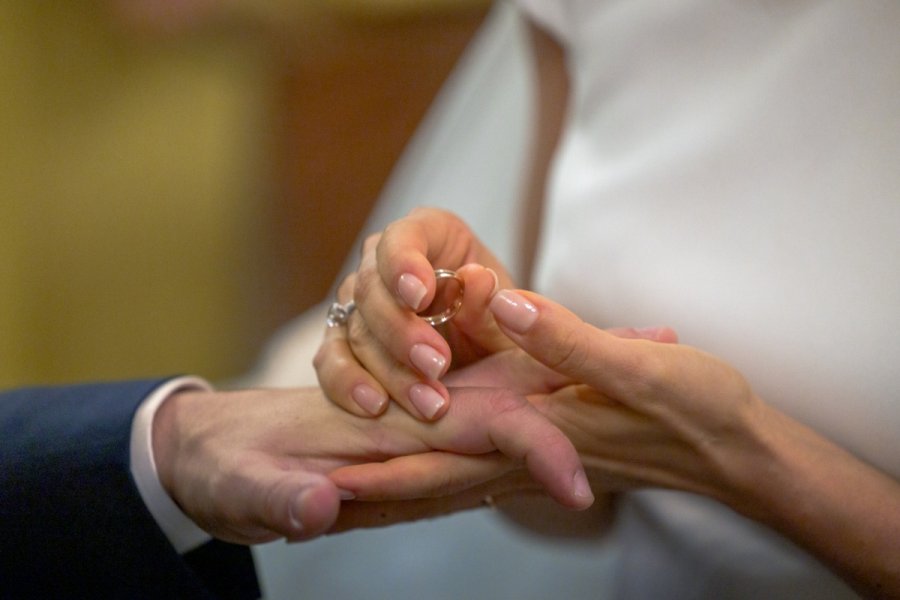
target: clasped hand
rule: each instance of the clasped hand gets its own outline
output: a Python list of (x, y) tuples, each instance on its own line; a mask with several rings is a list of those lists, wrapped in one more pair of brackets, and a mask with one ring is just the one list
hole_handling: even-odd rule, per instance
[[(443, 423), (466, 399), (449, 390), (464, 388), (492, 389), (525, 396), (544, 422), (558, 428), (579, 453), (601, 509), (608, 509), (610, 493), (642, 487), (666, 488), (702, 494), (772, 528), (814, 554), (863, 594), (879, 597), (900, 596), (900, 568), (895, 547), (900, 530), (900, 482), (868, 464), (809, 427), (761, 400), (739, 372), (715, 356), (679, 343), (669, 328), (600, 330), (549, 299), (513, 288), (507, 272), (458, 218), (440, 210), (418, 209), (367, 241), (359, 269), (340, 287), (341, 302), (354, 298), (357, 308), (346, 327), (328, 331), (315, 362), (321, 385), (332, 401), (358, 416), (374, 416), (386, 410), (390, 398), (420, 420)], [(455, 490), (491, 493), (495, 503), (523, 523), (545, 525), (562, 513), (522, 502), (541, 489), (522, 470), (510, 472), (479, 489), (482, 473), (471, 458), (449, 453), (425, 453), (376, 463), (343, 466), (330, 473), (330, 480), (365, 502), (352, 502), (343, 513), (353, 524), (368, 524), (376, 516), (401, 521), (413, 506), (419, 515), (435, 508), (431, 500), (409, 500), (429, 495), (449, 480)], [(457, 316), (437, 332), (416, 315), (435, 297), (434, 268), (454, 269), (465, 283), (465, 298)], [(515, 443), (543, 449), (547, 443), (535, 429), (514, 430)], [(566, 532), (584, 532), (586, 522), (566, 520)], [(571, 463), (557, 465), (569, 475)]]
[[(601, 330), (588, 324), (558, 304), (531, 292), (508, 290), (512, 280), (500, 264), (459, 219), (441, 210), (419, 209), (366, 242), (359, 270), (342, 284), (338, 297), (355, 299), (357, 309), (346, 328), (329, 329), (315, 362), (321, 385), (330, 399), (357, 415), (372, 416), (385, 408), (388, 396), (419, 419), (439, 422), (458, 400), (447, 390), (462, 387), (499, 388), (525, 395), (541, 414), (565, 433), (579, 451), (597, 492), (649, 486), (695, 491), (730, 502), (742, 503), (753, 476), (742, 458), (764, 447), (758, 435), (765, 408), (739, 373), (721, 361), (698, 350), (678, 344), (675, 333), (667, 328)], [(330, 477), (361, 500), (399, 500), (425, 495), (442, 479), (469, 480), (468, 464), (451, 454), (399, 457), (386, 463), (340, 468)], [(466, 284), (463, 305), (455, 319), (437, 331), (415, 315), (435, 297), (434, 268), (454, 268)], [(533, 434), (524, 429), (517, 434), (523, 441)]]

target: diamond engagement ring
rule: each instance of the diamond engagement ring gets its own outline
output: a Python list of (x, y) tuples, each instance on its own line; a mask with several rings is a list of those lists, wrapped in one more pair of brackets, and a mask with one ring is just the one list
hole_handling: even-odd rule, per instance
[[(464, 287), (464, 282), (454, 271), (447, 269), (436, 269), (434, 273), (439, 288), (436, 293), (436, 297), (429, 308), (436, 313), (430, 314), (419, 314), (420, 317), (433, 327), (439, 326), (451, 320), (459, 311), (463, 303)], [(351, 314), (356, 310), (356, 302), (352, 300), (344, 304), (333, 302), (327, 312), (326, 323), (328, 327), (339, 327), (347, 324)], [(450, 280), (456, 281), (456, 288), (455, 292), (448, 285)], [(426, 309), (426, 313), (430, 312)]]
[(327, 313), (326, 323), (328, 327), (337, 327), (345, 325), (356, 307), (355, 301), (352, 300), (345, 304), (342, 304), (338, 302), (334, 302), (330, 307)]

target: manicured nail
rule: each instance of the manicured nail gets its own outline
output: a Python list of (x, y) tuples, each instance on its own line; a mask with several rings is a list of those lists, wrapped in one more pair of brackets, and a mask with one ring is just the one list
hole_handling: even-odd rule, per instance
[(356, 498), (356, 494), (351, 491), (339, 488), (338, 487), (339, 496), (342, 501), (353, 500)]
[(398, 283), (398, 290), (399, 294), (406, 304), (416, 311), (420, 310), (422, 301), (427, 293), (427, 289), (423, 282), (415, 276), (409, 273), (406, 273), (400, 276)]
[(427, 377), (432, 380), (436, 380), (442, 375), (447, 362), (444, 356), (431, 346), (419, 343), (412, 346), (410, 353), (410, 360), (415, 367)]
[(538, 309), (522, 296), (509, 290), (501, 290), (495, 294), (490, 303), (489, 308), (499, 322), (517, 333), (526, 333), (536, 320), (538, 316)]
[(579, 470), (573, 477), (573, 484), (574, 494), (576, 498), (589, 500), (593, 503), (594, 497), (585, 473), (583, 470)]
[(351, 396), (356, 403), (367, 412), (372, 415), (377, 415), (381, 413), (388, 400), (388, 398), (377, 391), (372, 387), (367, 384), (360, 384), (352, 389)]
[(494, 285), (492, 289), (491, 294), (496, 294), (499, 289), (499, 278), (497, 274), (494, 270), (490, 268), (485, 268), (493, 277), (494, 281)]
[(445, 403), (445, 399), (435, 390), (431, 387), (420, 383), (412, 385), (409, 391), (409, 399), (416, 408), (425, 418), (430, 420), (435, 416)]

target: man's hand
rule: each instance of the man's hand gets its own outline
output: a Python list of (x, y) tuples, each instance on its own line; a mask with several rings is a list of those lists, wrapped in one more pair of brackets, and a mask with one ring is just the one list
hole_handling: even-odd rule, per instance
[[(575, 449), (566, 437), (520, 395), (497, 389), (466, 389), (453, 392), (457, 400), (439, 424), (420, 423), (395, 406), (378, 420), (355, 417), (329, 402), (317, 389), (299, 390), (254, 390), (230, 392), (184, 391), (173, 396), (158, 410), (154, 424), (154, 453), (162, 485), (185, 513), (206, 531), (219, 538), (237, 543), (261, 543), (282, 537), (295, 541), (312, 538), (330, 529), (337, 519), (342, 492), (327, 475), (337, 468), (373, 462), (382, 463), (406, 455), (422, 455), (438, 462), (448, 456), (464, 461), (465, 468), (431, 475), (429, 483), (403, 498), (457, 496), (425, 510), (440, 514), (471, 507), (473, 501), (462, 493), (526, 468), (531, 478), (561, 504), (572, 509), (584, 509), (594, 501)], [(372, 522), (357, 519), (356, 526), (380, 524), (378, 514), (370, 514)], [(409, 517), (424, 516), (420, 507)]]

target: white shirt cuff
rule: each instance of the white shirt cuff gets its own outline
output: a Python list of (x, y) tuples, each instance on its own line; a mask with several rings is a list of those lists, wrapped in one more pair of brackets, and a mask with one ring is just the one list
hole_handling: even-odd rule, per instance
[(204, 380), (194, 377), (180, 377), (168, 381), (157, 388), (142, 402), (135, 414), (133, 421), (130, 448), (131, 473), (142, 499), (159, 526), (176, 550), (183, 554), (211, 540), (212, 536), (198, 526), (186, 515), (180, 509), (164, 489), (159, 479), (152, 448), (152, 427), (156, 411), (165, 401), (177, 392), (188, 390), (213, 391), (212, 386)]

